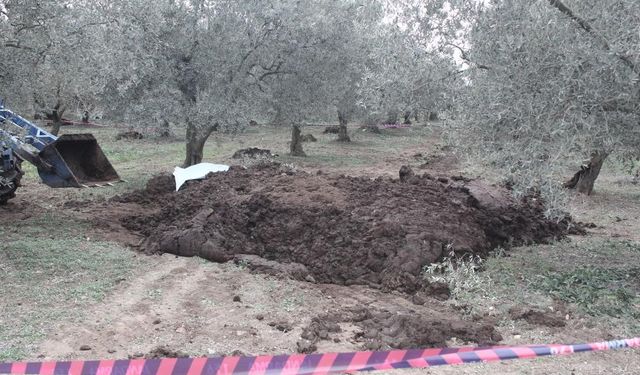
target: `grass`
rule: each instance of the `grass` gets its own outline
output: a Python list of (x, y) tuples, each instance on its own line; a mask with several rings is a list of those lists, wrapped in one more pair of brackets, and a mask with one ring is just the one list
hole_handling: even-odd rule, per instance
[(594, 316), (604, 315), (619, 318), (627, 316), (633, 319), (640, 319), (640, 312), (635, 307), (639, 301), (637, 294), (629, 285), (640, 277), (640, 268), (616, 269), (610, 269), (591, 266), (587, 267), (581, 267), (568, 271), (560, 271), (548, 272), (539, 276), (533, 284), (534, 288), (546, 293), (562, 301), (572, 303), (581, 308), (584, 312)]
[(2, 313), (0, 317), (0, 361), (23, 359), (33, 355), (37, 345), (58, 322), (80, 320), (84, 307), (103, 300), (118, 284), (131, 276), (134, 269), (142, 265), (143, 261), (133, 253), (116, 244), (89, 240), (84, 236), (85, 224), (74, 220), (48, 213), (20, 223), (4, 223), (0, 230), (0, 236), (3, 240), (0, 255), (0, 294), (3, 298)]
[(606, 321), (611, 331), (621, 336), (636, 335), (640, 327), (640, 250), (640, 244), (629, 241), (590, 237), (571, 241), (563, 241), (548, 245), (538, 245), (516, 248), (490, 257), (481, 262), (465, 260), (449, 261), (433, 266), (426, 276), (433, 277), (434, 268), (438, 278), (452, 286), (455, 303), (467, 307), (470, 314), (496, 309), (506, 316), (510, 307), (527, 305), (545, 310), (556, 301), (562, 301), (580, 316), (596, 324)]

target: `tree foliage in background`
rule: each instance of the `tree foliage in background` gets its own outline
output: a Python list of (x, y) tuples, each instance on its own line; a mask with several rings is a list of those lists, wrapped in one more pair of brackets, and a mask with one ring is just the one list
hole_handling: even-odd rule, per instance
[(2, 54), (0, 65), (0, 97), (8, 98), (14, 107), (44, 117), (54, 124), (53, 133), (57, 135), (63, 115), (70, 109), (77, 113), (83, 113), (93, 110), (106, 82), (102, 69), (102, 57), (107, 51), (94, 39), (100, 26), (107, 25), (114, 21), (106, 18), (104, 13), (98, 12), (94, 2), (82, 1), (32, 0), (34, 1), (6, 0), (0, 3), (0, 47)]
[(439, 49), (438, 38), (443, 29), (438, 21), (442, 19), (442, 5), (435, 2), (426, 2), (418, 0), (400, 0), (386, 2), (386, 7), (384, 27), (378, 29), (376, 35), (372, 35), (369, 44), (372, 49), (372, 59), (366, 70), (364, 83), (362, 88), (365, 92), (363, 105), (367, 108), (370, 116), (379, 121), (398, 120), (402, 117), (407, 124), (411, 118), (421, 114), (428, 120), (429, 114), (445, 111), (450, 104), (450, 86), (459, 69), (450, 56)]
[(566, 185), (590, 194), (603, 161), (611, 153), (624, 158), (637, 157), (640, 149), (640, 2), (633, 0), (586, 0), (561, 2), (556, 0), (493, 0), (484, 3), (451, 2), (457, 18), (447, 26), (464, 34), (453, 48), (469, 67), (462, 85), (458, 86), (456, 101), (457, 117), (451, 133), (458, 144), (477, 158), (500, 169), (519, 191), (525, 192), (532, 188), (542, 191), (552, 206), (561, 206), (562, 194), (558, 191), (568, 166), (574, 166), (588, 158), (580, 172)]
[(584, 167), (564, 185), (589, 194), (605, 159), (612, 154), (629, 160), (638, 155), (640, 136), (640, 62), (640, 2), (629, 0), (543, 0), (429, 1), (410, 0), (358, 2), (354, 0), (303, 2), (295, 0), (244, 1), (218, 0), (160, 0), (152, 3), (146, 0), (32, 0), (4, 0), (0, 2), (0, 92), (17, 110), (38, 112), (59, 126), (65, 113), (86, 116), (89, 112), (103, 111), (114, 120), (124, 120), (131, 125), (168, 122), (184, 126), (186, 137), (185, 166), (202, 161), (205, 143), (213, 131), (240, 131), (253, 119), (264, 121), (270, 112), (275, 124), (298, 125), (329, 114), (342, 125), (339, 140), (348, 140), (347, 122), (367, 118), (380, 122), (388, 111), (401, 113), (440, 111), (455, 104), (456, 120), (450, 122), (452, 139), (473, 157), (498, 168), (520, 193), (534, 188), (544, 193), (551, 204), (563, 194), (556, 194), (568, 167), (588, 158)]
[(147, 0), (68, 0), (64, 1), (44, 0), (5, 0), (0, 3), (0, 40), (4, 58), (0, 64), (0, 94), (9, 98), (15, 109), (41, 112), (59, 128), (63, 115), (69, 111), (86, 119), (95, 111), (103, 112), (113, 120), (131, 124), (155, 125), (168, 122), (184, 126), (186, 135), (185, 167), (203, 160), (204, 144), (213, 131), (241, 131), (251, 119), (264, 120), (265, 114), (272, 113), (276, 124), (289, 126), (331, 114), (342, 125), (338, 140), (348, 141), (347, 123), (370, 114), (391, 109), (405, 111), (435, 105), (429, 100), (440, 100), (441, 89), (433, 90), (430, 81), (437, 81), (444, 58), (429, 53), (415, 41), (421, 40), (409, 17), (399, 17), (420, 2), (412, 0), (405, 3), (379, 0), (362, 3), (354, 0), (302, 2), (295, 0), (244, 1), (218, 0), (160, 0), (152, 3)]

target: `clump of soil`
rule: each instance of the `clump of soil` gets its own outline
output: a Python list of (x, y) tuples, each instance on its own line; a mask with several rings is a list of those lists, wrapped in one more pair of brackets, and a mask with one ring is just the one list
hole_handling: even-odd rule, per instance
[(145, 137), (139, 132), (135, 131), (131, 130), (132, 131), (127, 131), (121, 132), (117, 134), (115, 139), (118, 141), (121, 140), (137, 140), (142, 139)]
[(336, 125), (331, 125), (333, 126), (328, 126), (324, 128), (323, 134), (339, 134), (340, 130), (340, 126)]
[(189, 354), (180, 351), (176, 351), (163, 346), (159, 346), (152, 350), (148, 353), (141, 356), (145, 359), (151, 359), (172, 358), (185, 358), (189, 357)]
[(115, 198), (118, 201), (122, 203), (130, 203), (153, 204), (157, 203), (157, 197), (170, 193), (175, 191), (176, 185), (174, 176), (168, 173), (164, 173), (153, 176), (147, 183), (145, 189), (126, 194)]
[(518, 307), (514, 307), (509, 310), (510, 317), (515, 320), (524, 320), (531, 324), (552, 327), (562, 327), (566, 326), (566, 321), (564, 316), (561, 311), (545, 311), (532, 308)]
[(233, 168), (228, 172), (211, 175), (207, 179), (193, 182), (177, 193), (166, 176), (160, 176), (150, 181), (146, 189), (118, 198), (122, 202), (131, 202), (147, 205), (147, 213), (123, 218), (123, 226), (148, 238), (142, 244), (143, 250), (152, 253), (170, 253), (182, 256), (197, 256), (217, 262), (227, 262), (245, 254), (244, 261), (266, 269), (278, 269), (273, 262), (292, 265), (291, 272), (298, 277), (324, 283), (347, 285), (360, 284), (383, 289), (413, 293), (425, 287), (421, 274), (424, 267), (448, 255), (450, 251), (484, 255), (495, 247), (545, 241), (564, 236), (568, 223), (545, 220), (542, 203), (534, 199), (515, 200), (506, 189), (460, 179), (438, 179), (428, 175), (418, 176), (405, 169), (402, 182), (396, 179), (335, 176), (283, 170), (277, 163), (244, 169)]
[(268, 325), (282, 332), (289, 332), (293, 330), (293, 326), (289, 323), (285, 321), (278, 321), (276, 322), (270, 322)]
[(311, 133), (307, 134), (306, 134), (301, 137), (301, 142), (317, 142), (317, 138), (312, 135), (314, 134), (309, 134)]
[(329, 340), (342, 331), (340, 324), (351, 324), (357, 327), (354, 335), (351, 339), (361, 344), (363, 349), (370, 350), (405, 349), (414, 348), (447, 347), (447, 341), (453, 338), (467, 342), (472, 342), (482, 345), (492, 345), (502, 340), (501, 336), (490, 322), (471, 322), (448, 316), (442, 316), (438, 314), (428, 315), (412, 310), (401, 308), (396, 311), (377, 309), (367, 307), (344, 312), (317, 317), (302, 331), (300, 347), (310, 347), (323, 340)]
[(249, 148), (243, 149), (236, 151), (232, 157), (233, 159), (254, 158), (270, 158), (274, 156), (269, 149), (262, 149), (253, 147)]

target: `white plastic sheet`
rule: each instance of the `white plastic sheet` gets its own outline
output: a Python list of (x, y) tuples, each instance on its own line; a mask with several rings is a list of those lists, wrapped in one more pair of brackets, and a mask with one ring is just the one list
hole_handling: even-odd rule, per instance
[(183, 184), (187, 181), (192, 180), (202, 179), (210, 173), (225, 172), (229, 170), (229, 166), (227, 165), (216, 164), (206, 163), (201, 163), (185, 168), (176, 167), (173, 174), (175, 178), (176, 184), (176, 191), (178, 191)]

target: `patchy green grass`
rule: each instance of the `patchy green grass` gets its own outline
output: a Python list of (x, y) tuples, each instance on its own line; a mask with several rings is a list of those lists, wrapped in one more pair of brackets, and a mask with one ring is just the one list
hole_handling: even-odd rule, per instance
[(83, 235), (85, 224), (49, 213), (15, 224), (11, 223), (0, 226), (0, 236), (3, 240), (0, 255), (0, 294), (3, 300), (0, 318), (0, 360), (18, 360), (29, 357), (35, 349), (35, 345), (59, 322), (72, 321), (81, 317), (84, 306), (103, 300), (119, 283), (128, 279), (134, 269), (142, 265), (144, 261), (132, 252), (112, 243), (90, 241)]
[[(539, 245), (516, 248), (485, 259), (481, 264), (464, 262), (455, 267), (441, 266), (439, 270), (445, 269), (446, 275), (439, 276), (451, 285), (455, 285), (455, 303), (468, 307), (469, 313), (497, 310), (506, 316), (510, 307), (528, 305), (546, 310), (555, 300), (564, 302), (581, 317), (593, 322), (607, 321), (612, 332), (624, 336), (637, 334), (640, 325), (640, 243), (588, 237), (546, 245)], [(478, 273), (479, 264), (482, 270)]]
[(636, 283), (640, 274), (640, 268), (636, 267), (625, 269), (611, 269), (589, 266), (576, 268), (569, 271), (551, 271), (541, 275), (532, 283), (533, 287), (562, 301), (575, 304), (586, 313), (596, 316), (601, 315), (606, 315), (619, 318), (627, 316), (634, 319), (640, 318), (640, 311), (634, 308), (639, 301), (637, 293), (630, 284)]

